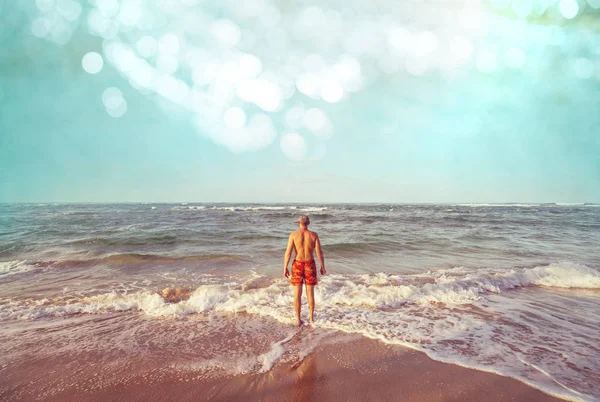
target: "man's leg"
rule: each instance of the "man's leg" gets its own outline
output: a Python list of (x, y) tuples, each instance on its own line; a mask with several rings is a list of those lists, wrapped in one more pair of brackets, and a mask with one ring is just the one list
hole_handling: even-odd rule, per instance
[(294, 306), (296, 313), (298, 326), (302, 324), (301, 315), (301, 309), (302, 287), (302, 282), (300, 285), (294, 286)]
[(308, 302), (310, 313), (310, 323), (313, 323), (314, 319), (314, 309), (315, 305), (314, 298), (314, 285), (306, 285)]

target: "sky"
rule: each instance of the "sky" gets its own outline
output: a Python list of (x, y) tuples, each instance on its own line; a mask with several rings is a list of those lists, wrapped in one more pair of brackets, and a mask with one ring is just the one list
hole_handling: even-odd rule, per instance
[(163, 0), (38, 0), (34, 2), (0, 2), (0, 202), (288, 202), (311, 203), (344, 202), (600, 202), (600, 0), (524, 0), (385, 2), (372, 1), (286, 2), (271, 0), (225, 1)]

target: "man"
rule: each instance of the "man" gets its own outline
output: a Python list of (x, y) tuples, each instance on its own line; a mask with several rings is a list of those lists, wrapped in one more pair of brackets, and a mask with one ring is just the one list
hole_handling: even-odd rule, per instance
[(294, 286), (294, 305), (298, 326), (302, 325), (301, 310), (302, 284), (305, 282), (310, 313), (310, 323), (313, 324), (314, 320), (314, 286), (317, 285), (317, 271), (313, 253), (316, 251), (321, 267), (320, 271), (321, 275), (325, 275), (326, 271), (324, 263), (324, 259), (319, 238), (316, 232), (308, 230), (308, 226), (310, 223), (309, 217), (304, 215), (299, 218), (298, 223), (300, 229), (290, 234), (284, 260), (284, 275), (286, 278), (290, 277), (288, 266), (293, 251), (295, 251), (296, 256), (292, 264), (291, 284)]

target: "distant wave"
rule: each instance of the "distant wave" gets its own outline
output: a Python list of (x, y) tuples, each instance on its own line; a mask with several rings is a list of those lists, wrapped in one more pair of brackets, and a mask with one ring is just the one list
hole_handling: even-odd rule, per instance
[(588, 203), (564, 203), (559, 202), (555, 203), (471, 203), (451, 204), (456, 206), (473, 207), (557, 207), (555, 206), (564, 207), (571, 207), (596, 206), (600, 206), (600, 204)]
[(199, 206), (189, 205), (183, 205), (181, 206), (176, 206), (171, 208), (171, 210), (214, 210), (234, 212), (249, 211), (280, 211), (287, 210), (307, 212), (319, 212), (326, 211), (328, 207), (309, 207), (287, 206), (260, 205), (252, 206), (235, 205), (231, 206), (209, 206), (203, 205)]
[(477, 207), (537, 207), (541, 206), (541, 204), (535, 203), (508, 203), (504, 204), (492, 203), (465, 203), (461, 204), (453, 204), (458, 206)]
[(206, 206), (196, 206), (190, 205), (192, 206), (185, 204), (187, 205), (177, 206), (170, 209), (173, 210), (202, 210), (206, 209)]
[(307, 207), (303, 208), (299, 208), (300, 211), (309, 212), (320, 212), (328, 210), (328, 208), (326, 207)]

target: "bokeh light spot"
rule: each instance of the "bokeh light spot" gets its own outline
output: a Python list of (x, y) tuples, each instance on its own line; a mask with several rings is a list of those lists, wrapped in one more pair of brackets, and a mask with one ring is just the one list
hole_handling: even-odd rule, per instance
[(307, 147), (304, 138), (300, 135), (296, 133), (288, 133), (281, 136), (280, 146), (285, 156), (289, 159), (295, 161), (303, 161), (306, 157), (307, 151)]
[(572, 19), (577, 16), (577, 15), (579, 11), (579, 5), (576, 0), (561, 0), (559, 4), (559, 9), (561, 13), (564, 17), (568, 19)]
[(106, 108), (107, 113), (112, 117), (117, 118), (122, 117), (127, 111), (127, 104), (125, 100), (123, 99), (121, 103), (115, 108)]
[(232, 128), (241, 128), (245, 125), (246, 121), (246, 116), (245, 112), (241, 109), (237, 107), (232, 107), (227, 110), (224, 114), (224, 120), (227, 127)]
[(333, 80), (327, 80), (324, 84), (321, 90), (321, 97), (326, 101), (330, 103), (334, 103), (339, 102), (342, 98), (344, 93), (343, 89), (337, 81)]
[(114, 16), (118, 13), (119, 9), (119, 2), (116, 0), (95, 0), (96, 6), (100, 13), (109, 18)]
[(468, 38), (461, 36), (454, 36), (450, 42), (449, 46), (451, 57), (451, 61), (455, 64), (462, 64), (468, 62), (471, 58), (473, 54), (473, 46)]
[(54, 6), (55, 2), (54, 0), (36, 0), (36, 5), (41, 12), (48, 12), (52, 10)]
[(122, 24), (133, 27), (138, 24), (142, 16), (142, 6), (141, 0), (126, 0), (121, 3), (120, 11), (118, 17), (118, 21)]
[(438, 45), (438, 40), (436, 35), (432, 32), (428, 31), (425, 31), (418, 34), (415, 39), (416, 39), (413, 45), (414, 47), (413, 49), (416, 54), (422, 55), (431, 53), (437, 49)]
[(243, 54), (239, 60), (239, 66), (240, 72), (244, 77), (249, 78), (255, 78), (261, 73), (262, 69), (262, 64), (259, 58), (251, 54)]
[(497, 59), (495, 53), (489, 51), (485, 51), (480, 53), (477, 57), (476, 64), (476, 68), (480, 71), (484, 73), (491, 73), (495, 71), (497, 66)]
[(57, 22), (59, 23), (54, 24), (50, 32), (50, 36), (53, 41), (59, 45), (64, 45), (68, 43), (71, 38), (72, 32), (69, 26), (62, 22)]
[(166, 34), (159, 39), (158, 46), (159, 51), (163, 53), (171, 55), (175, 54), (179, 51), (180, 43), (179, 38), (174, 34), (170, 33)]
[(528, 17), (531, 13), (533, 9), (533, 5), (531, 0), (517, 0), (512, 2), (512, 8), (516, 15), (522, 18)]
[(320, 94), (320, 81), (319, 77), (312, 73), (303, 74), (298, 76), (296, 80), (296, 85), (299, 91), (304, 94), (310, 97), (317, 98)]
[(41, 38), (45, 38), (49, 33), (51, 29), (52, 25), (49, 19), (44, 17), (40, 17), (32, 22), (31, 30), (33, 34), (37, 37)]
[(411, 41), (411, 36), (409, 32), (405, 29), (401, 27), (393, 27), (388, 33), (388, 44), (390, 49), (398, 52), (402, 52), (408, 48)]
[(174, 74), (178, 70), (179, 64), (176, 58), (168, 54), (162, 54), (157, 58), (156, 65), (159, 71), (166, 74)]
[(118, 88), (114, 87), (109, 87), (103, 92), (102, 96), (102, 100), (105, 107), (107, 113), (112, 117), (118, 118), (122, 116), (126, 113), (127, 109), (127, 104), (124, 98), (122, 92)]
[(271, 112), (276, 110), (280, 107), (282, 99), (282, 94), (281, 89), (277, 84), (265, 79), (259, 78), (260, 79), (248, 80), (243, 80), (239, 82), (236, 89), (236, 93), (239, 98), (247, 102), (252, 102), (265, 111)]
[(262, 13), (259, 18), (261, 23), (268, 28), (273, 28), (279, 25), (281, 18), (281, 14), (278, 8), (273, 5), (267, 4), (264, 8)]
[(515, 69), (523, 67), (525, 63), (526, 59), (526, 55), (524, 51), (520, 48), (516, 47), (511, 47), (513, 48), (508, 49), (505, 55), (505, 61), (508, 66)]
[(315, 54), (310, 54), (304, 58), (303, 63), (304, 70), (308, 73), (318, 73), (325, 68), (326, 64), (325, 60), (321, 55)]
[(583, 79), (589, 79), (592, 75), (594, 71), (594, 65), (590, 59), (582, 57), (575, 60), (573, 64), (573, 71), (576, 77)]
[(122, 92), (118, 88), (114, 87), (109, 87), (103, 92), (102, 97), (103, 102), (106, 108), (114, 108), (118, 107), (120, 103), (124, 100)]
[(325, 114), (319, 109), (315, 108), (308, 109), (303, 115), (302, 118), (303, 125), (310, 130), (317, 136), (328, 136), (331, 132), (331, 124), (329, 120)]
[(73, 0), (59, 0), (56, 7), (58, 11), (66, 20), (71, 21), (76, 21), (79, 17), (81, 15), (82, 9), (79, 3)]
[(153, 37), (149, 36), (143, 36), (136, 42), (136, 49), (139, 54), (143, 57), (148, 58), (154, 56), (157, 50), (157, 41)]
[(295, 130), (300, 129), (303, 125), (303, 121), (302, 121), (304, 113), (304, 108), (300, 106), (296, 106), (288, 110), (285, 116), (285, 122), (288, 128)]
[(90, 74), (96, 74), (102, 70), (104, 64), (103, 59), (101, 55), (95, 52), (86, 53), (82, 59), (82, 66), (85, 71)]
[(232, 22), (228, 20), (220, 20), (215, 22), (211, 26), (211, 31), (214, 37), (227, 47), (232, 47), (236, 45), (240, 40), (241, 36), (241, 32), (238, 26)]

